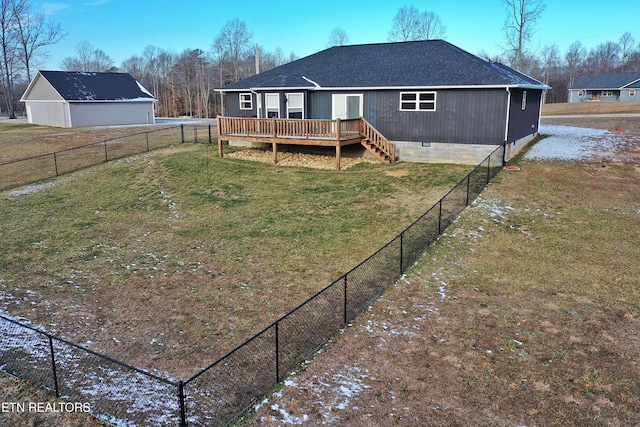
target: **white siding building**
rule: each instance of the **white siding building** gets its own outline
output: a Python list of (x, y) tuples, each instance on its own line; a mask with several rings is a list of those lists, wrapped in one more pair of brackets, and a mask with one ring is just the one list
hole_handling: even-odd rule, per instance
[(128, 73), (67, 72), (63, 71), (39, 71), (27, 88), (21, 99), (25, 104), (28, 123), (65, 127), (108, 125), (151, 124), (155, 123), (154, 107), (155, 97), (150, 93)]

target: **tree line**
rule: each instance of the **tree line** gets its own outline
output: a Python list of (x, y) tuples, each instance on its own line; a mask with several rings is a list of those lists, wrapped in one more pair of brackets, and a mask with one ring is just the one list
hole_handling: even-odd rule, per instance
[[(270, 52), (254, 43), (252, 34), (243, 20), (234, 19), (226, 22), (214, 39), (208, 50), (188, 49), (177, 52), (149, 45), (139, 54), (133, 55), (117, 66), (109, 55), (86, 41), (78, 44), (74, 55), (64, 58), (60, 65), (61, 70), (96, 72), (129, 72), (158, 98), (155, 114), (162, 116), (214, 117), (221, 112), (220, 99), (214, 89), (297, 59), (294, 52), (286, 56), (280, 48)], [(491, 56), (482, 51), (476, 54), (489, 60), (504, 63), (553, 87), (547, 94), (546, 102), (566, 102), (569, 89), (579, 77), (609, 72), (640, 71), (640, 45), (629, 32), (615, 41), (606, 41), (588, 50), (580, 41), (574, 42), (564, 53), (555, 45), (535, 49), (535, 25), (543, 16), (545, 6), (541, 0), (502, 0), (505, 7), (504, 36), (504, 47), (499, 55)], [(33, 10), (28, 0), (0, 0), (0, 77), (2, 96), (0, 110), (13, 118), (20, 97), (33, 75), (33, 64), (46, 55), (46, 47), (55, 44), (65, 36), (59, 24), (45, 19), (44, 15)], [(432, 11), (420, 11), (414, 6), (402, 6), (394, 16), (387, 37), (387, 41), (427, 40), (437, 38), (446, 39), (446, 28), (437, 14)], [(330, 31), (327, 47), (346, 44), (349, 38), (347, 32), (340, 28), (335, 28)]]

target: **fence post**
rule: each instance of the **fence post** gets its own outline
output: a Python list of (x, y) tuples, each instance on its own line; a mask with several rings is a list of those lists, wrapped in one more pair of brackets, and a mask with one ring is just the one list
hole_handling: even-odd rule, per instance
[(185, 144), (184, 129), (184, 124), (179, 125), (181, 126), (181, 143)]
[(491, 157), (490, 155), (487, 159), (487, 179), (486, 183), (488, 184), (490, 181), (490, 171), (491, 165), (490, 161)]
[(146, 133), (146, 140), (147, 152), (150, 151), (149, 144), (149, 133), (148, 131), (144, 133)]
[(442, 232), (441, 228), (442, 218), (442, 200), (444, 199), (440, 199), (439, 203), (439, 207), (438, 224), (438, 234), (439, 236)]
[(400, 275), (401, 277), (404, 271), (403, 260), (403, 240), (404, 232), (403, 232), (401, 233), (400, 234)]
[(275, 324), (275, 350), (276, 378), (276, 383), (280, 383), (279, 354), (279, 322), (278, 320)]
[(198, 129), (197, 125), (198, 124), (194, 125), (194, 136), (195, 142), (197, 145), (198, 141)]
[(59, 398), (60, 396), (58, 384), (57, 373), (55, 359), (52, 336), (48, 336), (49, 340), (49, 343), (51, 358), (53, 377), (54, 382), (55, 394), (56, 398)]
[(178, 384), (178, 393), (180, 413), (180, 427), (185, 427), (187, 426), (186, 417), (185, 398), (184, 393), (184, 385), (183, 381), (179, 381)]
[(471, 171), (467, 176), (467, 187), (466, 202), (466, 206), (469, 206), (469, 202), (470, 184), (470, 179)]
[(209, 144), (212, 144), (212, 138), (211, 127), (211, 123), (209, 123), (208, 128), (208, 136)]
[(106, 141), (104, 141), (104, 147), (105, 159), (105, 163), (108, 162), (107, 145)]
[(344, 277), (344, 299), (343, 324), (346, 325), (347, 323), (347, 278), (347, 274), (345, 274)]
[(53, 154), (54, 160), (54, 164), (56, 177), (60, 176), (59, 175), (58, 171), (57, 158), (55, 151)]

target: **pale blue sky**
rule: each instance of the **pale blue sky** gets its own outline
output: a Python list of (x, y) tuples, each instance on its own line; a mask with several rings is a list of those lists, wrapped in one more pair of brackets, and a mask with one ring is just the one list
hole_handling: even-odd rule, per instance
[[(65, 39), (49, 49), (50, 57), (38, 68), (45, 69), (58, 69), (63, 58), (75, 55), (75, 47), (84, 40), (109, 55), (118, 67), (124, 60), (135, 54), (141, 54), (146, 46), (152, 45), (178, 53), (187, 48), (209, 50), (215, 37), (226, 21), (236, 18), (245, 21), (253, 36), (253, 41), (271, 52), (279, 46), (287, 57), (292, 52), (303, 57), (324, 49), (332, 29), (338, 27), (344, 29), (349, 37), (349, 44), (386, 42), (393, 16), (401, 6), (412, 4), (421, 11), (431, 10), (438, 15), (446, 29), (446, 40), (474, 54), (485, 52), (492, 56), (499, 54), (504, 40), (502, 28), (506, 14), (502, 0), (416, 0), (412, 2), (404, 0), (323, 0), (319, 1), (241, 0), (195, 0), (187, 1), (165, 0), (30, 0), (35, 9), (43, 10), (53, 20), (60, 23), (67, 35)], [(546, 0), (546, 9), (536, 26), (532, 46), (541, 50), (548, 45), (556, 44), (563, 55), (571, 43), (579, 39), (588, 49), (606, 41), (618, 41), (623, 32), (630, 32), (638, 43), (640, 39), (640, 25), (634, 17), (638, 10), (638, 0)]]

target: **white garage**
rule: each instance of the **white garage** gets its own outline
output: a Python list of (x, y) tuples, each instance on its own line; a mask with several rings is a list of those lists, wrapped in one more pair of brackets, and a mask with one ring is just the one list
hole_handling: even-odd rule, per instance
[(63, 71), (39, 71), (27, 88), (21, 99), (25, 103), (28, 123), (65, 127), (108, 125), (155, 124), (154, 103), (156, 98), (129, 74), (124, 73), (71, 72)]

